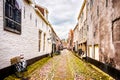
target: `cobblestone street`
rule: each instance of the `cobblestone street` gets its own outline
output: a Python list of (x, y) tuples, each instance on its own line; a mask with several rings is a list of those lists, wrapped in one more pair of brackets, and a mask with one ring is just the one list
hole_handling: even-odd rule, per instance
[(82, 61), (78, 58), (72, 54), (73, 53), (67, 50), (63, 50), (60, 55), (55, 56), (52, 58), (40, 68), (37, 69), (31, 73), (28, 77), (30, 77), (30, 80), (112, 80), (109, 76), (104, 73), (100, 71), (98, 71), (90, 66), (91, 65)]
[(52, 0), (54, 1), (46, 0), (0, 0), (0, 80), (120, 80), (120, 0)]

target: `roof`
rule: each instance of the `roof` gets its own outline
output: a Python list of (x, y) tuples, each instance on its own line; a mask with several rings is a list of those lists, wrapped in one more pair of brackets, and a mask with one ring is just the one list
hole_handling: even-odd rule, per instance
[(29, 3), (30, 4), (34, 3), (33, 0), (23, 0)]
[(37, 4), (35, 4), (35, 8), (38, 8), (44, 16), (44, 12), (45, 10), (48, 14), (48, 12), (47, 8), (44, 7)]
[(73, 30), (74, 32), (75, 30), (78, 26), (78, 22)]
[(47, 24), (49, 24), (48, 20), (44, 17), (44, 10), (46, 10), (48, 12), (47, 8), (44, 8), (38, 5), (35, 5), (35, 9), (36, 11), (40, 16), (46, 23)]

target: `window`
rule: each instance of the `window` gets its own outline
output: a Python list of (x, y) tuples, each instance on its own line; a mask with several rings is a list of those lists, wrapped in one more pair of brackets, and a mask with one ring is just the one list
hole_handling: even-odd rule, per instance
[(4, 23), (4, 28), (5, 30), (20, 34), (21, 34), (21, 9), (20, 0), (6, 0), (5, 3), (5, 5), (4, 10), (5, 8), (4, 12), (5, 10), (4, 14), (5, 12)]
[(99, 18), (99, 6), (97, 6), (97, 15)]
[(35, 24), (37, 28), (37, 19), (35, 19)]
[(113, 40), (115, 43), (120, 42), (120, 19), (119, 19), (113, 22)]
[(32, 18), (32, 13), (30, 13), (30, 21)]
[(82, 39), (83, 37), (83, 33), (84, 31), (82, 26), (82, 28)]
[(81, 18), (81, 23), (82, 23), (84, 15), (84, 13), (82, 11)]
[(39, 42), (38, 40), (39, 44), (39, 48), (38, 50), (40, 53), (41, 47), (41, 33), (43, 32), (39, 31)]
[(91, 21), (92, 19), (92, 13), (91, 15)]
[(9, 4), (9, 15), (12, 19), (12, 8)]
[(87, 4), (87, 11), (89, 11), (89, 1)]
[(25, 6), (24, 8), (24, 20), (25, 18)]
[(108, 0), (106, 0), (106, 7), (108, 7)]
[(93, 0), (90, 0), (90, 8), (92, 8), (93, 4)]
[(96, 33), (95, 30), (93, 35), (95, 38), (96, 34)]
[(42, 29), (44, 27), (44, 23), (42, 21)]
[(89, 26), (87, 24), (87, 31), (89, 31)]
[(45, 42), (46, 34), (44, 32), (44, 41), (43, 46), (44, 44), (43, 49), (43, 51), (45, 51), (45, 47), (46, 43)]

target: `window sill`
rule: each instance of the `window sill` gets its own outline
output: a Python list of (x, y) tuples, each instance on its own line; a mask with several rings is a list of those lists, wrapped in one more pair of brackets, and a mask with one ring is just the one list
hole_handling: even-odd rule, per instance
[(7, 31), (14, 33), (21, 35), (21, 32), (18, 31), (7, 27), (4, 27), (4, 30)]

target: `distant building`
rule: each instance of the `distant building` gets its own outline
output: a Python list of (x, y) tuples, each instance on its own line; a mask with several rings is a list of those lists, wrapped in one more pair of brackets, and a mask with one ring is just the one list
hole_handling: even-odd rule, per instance
[(59, 48), (61, 45), (62, 44), (60, 39), (55, 32), (51, 24), (50, 25), (52, 31), (50, 39), (52, 42), (52, 53), (53, 53), (59, 50)]
[(74, 36), (73, 41), (75, 50), (73, 51), (77, 52), (78, 50), (78, 45), (79, 47), (78, 43), (79, 39), (79, 34), (80, 36), (79, 31), (78, 24), (77, 24), (74, 29), (73, 32), (74, 32)]
[(67, 40), (68, 45), (67, 46), (69, 47), (66, 47), (70, 50), (73, 50), (73, 38), (74, 34), (72, 29), (71, 29), (68, 34), (68, 42)]
[(63, 39), (62, 42), (62, 44), (63, 48), (67, 48), (67, 40)]

